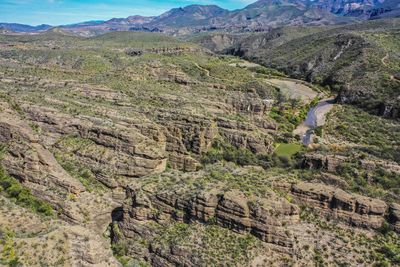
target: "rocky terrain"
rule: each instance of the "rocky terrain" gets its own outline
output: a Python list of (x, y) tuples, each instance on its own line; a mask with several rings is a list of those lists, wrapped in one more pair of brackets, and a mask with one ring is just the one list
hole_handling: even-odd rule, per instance
[(395, 78), (399, 70), (399, 37), (400, 22), (397, 18), (392, 20), (380, 20), (347, 26), (320, 28), (322, 27), (295, 27), (275, 29), (267, 33), (251, 34), (229, 34), (219, 33), (193, 37), (193, 41), (201, 44), (218, 53), (237, 55), (256, 62), (265, 66), (275, 68), (291, 76), (319, 84), (334, 92), (338, 93), (337, 102), (357, 105), (374, 114), (394, 118), (399, 118), (399, 80)]
[[(56, 29), (35, 35), (0, 35), (0, 202), (0, 264), (11, 266), (321, 266), (381, 266), (400, 265), (400, 192), (399, 123), (390, 116), (383, 118), (345, 104), (337, 104), (328, 115), (325, 125), (315, 129), (315, 136), (308, 147), (303, 147), (294, 131), (306, 117), (307, 113), (319, 100), (337, 92), (312, 83), (288, 78), (280, 71), (244, 61), (237, 57), (217, 55), (202, 46), (156, 33), (113, 32), (90, 38), (71, 36)], [(383, 61), (391, 67), (397, 54)], [(393, 38), (389, 30), (385, 38)], [(225, 12), (215, 8), (214, 12)]]

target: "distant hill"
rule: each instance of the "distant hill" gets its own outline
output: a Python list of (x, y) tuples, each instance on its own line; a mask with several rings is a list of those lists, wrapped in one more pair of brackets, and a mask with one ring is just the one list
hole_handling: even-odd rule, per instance
[(148, 24), (149, 26), (162, 28), (167, 27), (179, 27), (202, 26), (208, 26), (213, 25), (216, 18), (222, 18), (228, 15), (230, 12), (217, 6), (213, 5), (192, 5), (182, 8), (175, 8), (157, 17)]
[(289, 25), (324, 25), (345, 23), (350, 21), (350, 19), (340, 17), (323, 10), (316, 8), (304, 1), (292, 0), (260, 0), (248, 6), (243, 9), (231, 12), (228, 17), (223, 19), (224, 22), (223, 27), (241, 27), (250, 30), (261, 30), (270, 27)]
[(305, 1), (291, 0), (260, 0), (240, 10), (230, 11), (226, 10), (214, 5), (192, 5), (185, 7), (175, 8), (157, 17), (146, 17), (136, 16), (118, 19), (114, 19), (95, 25), (67, 26), (63, 26), (64, 29), (73, 31), (78, 34), (83, 35), (94, 35), (111, 31), (120, 31), (127, 30), (164, 32), (170, 34), (177, 34), (194, 33), (202, 31), (217, 30), (244, 31), (262, 31), (272, 27), (287, 25), (327, 25), (347, 23), (354, 21), (354, 19), (342, 17), (331, 13), (325, 10), (317, 8)]
[(396, 0), (386, 0), (386, 1), (366, 11), (365, 14), (366, 15), (368, 19), (392, 18), (400, 17), (400, 1)]
[(28, 25), (13, 23), (0, 23), (0, 28), (6, 29), (6, 30), (14, 32), (31, 32), (42, 31), (50, 29), (52, 26), (44, 24), (36, 26), (32, 26)]
[(64, 26), (64, 27), (68, 28), (66, 27), (73, 28), (77, 28), (91, 26), (101, 25), (102, 24), (106, 22), (103, 20), (96, 20), (94, 21), (89, 21), (73, 24), (68, 25)]

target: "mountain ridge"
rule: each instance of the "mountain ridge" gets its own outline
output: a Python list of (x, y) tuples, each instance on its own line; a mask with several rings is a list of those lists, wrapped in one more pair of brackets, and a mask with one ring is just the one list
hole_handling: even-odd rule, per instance
[[(259, 0), (240, 9), (230, 11), (215, 5), (191, 5), (183, 7), (174, 8), (158, 16), (152, 16), (148, 17), (136, 15), (125, 18), (115, 18), (105, 21), (94, 21), (84, 22), (68, 25), (56, 26), (77, 35), (88, 36), (96, 35), (111, 31), (148, 31), (163, 32), (173, 35), (178, 35), (214, 30), (225, 30), (242, 32), (251, 31), (264, 31), (274, 27), (310, 25), (314, 26), (323, 25), (333, 25), (351, 23), (356, 21), (400, 16), (400, 5), (393, 0), (380, 1), (364, 0), (315, 0)], [(32, 26), (19, 24), (0, 23), (0, 27), (12, 32), (36, 32), (50, 29), (53, 26), (47, 25)]]

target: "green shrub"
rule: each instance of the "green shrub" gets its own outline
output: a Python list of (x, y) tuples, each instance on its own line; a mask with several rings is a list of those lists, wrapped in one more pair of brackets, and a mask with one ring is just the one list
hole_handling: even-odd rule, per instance
[(386, 235), (390, 233), (392, 230), (393, 232), (393, 227), (389, 224), (386, 222), (385, 222), (378, 228), (378, 232), (382, 234), (382, 235)]
[(2, 168), (0, 168), (0, 185), (2, 189), (5, 192), (6, 196), (15, 199), (17, 203), (32, 210), (37, 213), (42, 214), (46, 216), (54, 216), (53, 208), (47, 203), (34, 197), (29, 189), (22, 186), (16, 179), (11, 177), (6, 174)]
[(256, 155), (250, 151), (246, 149), (242, 148), (237, 148), (225, 142), (219, 140), (214, 142), (212, 147), (203, 157), (202, 162), (205, 164), (212, 164), (224, 160), (229, 162), (233, 162), (237, 164), (242, 166), (247, 165), (258, 165), (259, 161)]
[(112, 244), (111, 248), (115, 257), (122, 265), (123, 266), (128, 266), (130, 262), (131, 259), (127, 256), (128, 254), (128, 245), (125, 243), (127, 242), (120, 242)]
[(318, 137), (322, 137), (323, 133), (323, 127), (319, 126), (320, 127), (316, 127), (314, 130), (315, 135), (320, 136)]
[(297, 144), (289, 144), (279, 143), (276, 148), (275, 152), (274, 153), (279, 157), (291, 158), (293, 156), (297, 153), (301, 151), (302, 148), (301, 145)]

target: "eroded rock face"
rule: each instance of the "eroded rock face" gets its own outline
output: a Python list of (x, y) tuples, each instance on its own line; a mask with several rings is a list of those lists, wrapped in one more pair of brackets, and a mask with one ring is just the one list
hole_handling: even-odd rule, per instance
[[(92, 118), (73, 118), (50, 109), (28, 106), (25, 110), (32, 120), (40, 125), (46, 135), (58, 139), (67, 136), (74, 136), (83, 139), (87, 139), (93, 142), (92, 149), (86, 153), (81, 151), (77, 153), (79, 158), (90, 165), (97, 166), (102, 169), (110, 169), (113, 174), (131, 177), (138, 177), (152, 173), (162, 172), (165, 169), (167, 158), (165, 154), (165, 139), (160, 134), (156, 137), (150, 134), (150, 138), (142, 134), (142, 131), (123, 123), (115, 124), (113, 128)], [(104, 151), (104, 155), (98, 155), (99, 151)], [(50, 140), (53, 138), (42, 138)], [(57, 148), (57, 143), (54, 144)], [(154, 138), (158, 139), (156, 142)]]
[[(213, 119), (200, 116), (184, 116), (180, 113), (170, 112), (156, 112), (156, 117), (154, 122), (143, 123), (143, 121), (119, 117), (113, 118), (114, 123), (87, 116), (77, 116), (73, 117), (52, 109), (24, 104), (23, 108), (32, 122), (40, 126), (42, 133), (41, 141), (50, 146), (58, 146), (57, 141), (66, 136), (71, 136), (90, 140), (94, 143), (87, 153), (80, 151), (74, 152), (80, 160), (90, 166), (96, 166), (112, 174), (103, 176), (116, 176), (139, 177), (150, 174), (164, 171), (168, 160), (172, 168), (187, 171), (195, 171), (199, 169), (199, 158), (209, 149), (216, 138), (221, 137), (235, 147), (248, 149), (256, 153), (267, 153), (273, 150), (273, 140), (270, 134), (275, 131), (276, 127), (273, 123), (262, 119), (257, 112), (261, 114), (266, 110), (254, 111), (250, 108), (249, 112), (255, 115), (255, 124), (228, 120), (220, 118)], [(109, 177), (105, 182), (112, 187), (115, 182)], [(97, 151), (105, 151), (102, 156)]]
[(300, 206), (304, 205), (313, 208), (315, 213), (323, 217), (340, 221), (346, 223), (352, 227), (358, 227), (366, 229), (378, 229), (386, 220), (398, 230), (399, 220), (399, 208), (395, 205), (390, 206), (383, 201), (349, 193), (331, 186), (318, 183), (299, 182), (295, 184), (282, 186), (281, 191), (287, 190), (287, 199), (268, 193), (263, 197), (249, 197), (237, 190), (222, 191), (215, 188), (193, 194), (183, 189), (177, 189), (173, 191), (164, 191), (150, 186), (129, 188), (127, 192), (128, 197), (123, 206), (122, 217), (115, 222), (122, 233), (121, 240), (135, 240), (139, 237), (151, 241), (146, 248), (141, 250), (130, 248), (131, 255), (144, 255), (150, 261), (153, 266), (174, 266), (178, 265), (193, 266), (202, 265), (198, 257), (185, 247), (175, 246), (173, 242), (166, 245), (160, 245), (157, 240), (157, 229), (179, 222), (193, 225), (197, 223), (204, 224), (212, 224), (242, 234), (250, 234), (261, 240), (262, 244), (274, 246), (281, 253), (295, 257), (303, 247), (298, 245), (296, 241), (305, 232), (297, 233), (300, 229), (309, 227), (309, 223), (300, 220)]
[(131, 232), (140, 233), (141, 231), (137, 226), (138, 222), (144, 222), (152, 220), (162, 223), (172, 219), (186, 222), (195, 221), (215, 223), (222, 227), (227, 228), (239, 233), (249, 233), (266, 242), (275, 244), (286, 247), (293, 247), (292, 241), (285, 230), (284, 226), (299, 223), (299, 208), (283, 199), (274, 197), (271, 199), (250, 199), (246, 197), (239, 191), (234, 190), (225, 193), (221, 193), (214, 189), (213, 191), (200, 193), (192, 197), (184, 195), (180, 195), (179, 192), (158, 193), (150, 196), (142, 191), (131, 191), (132, 199), (128, 200), (124, 205), (124, 212), (123, 219), (120, 223), (120, 227), (126, 237), (132, 236)]
[[(227, 192), (222, 192), (216, 188), (209, 191), (200, 192), (195, 195), (188, 194), (180, 190), (172, 192), (155, 192), (137, 188), (128, 189), (128, 197), (123, 206), (123, 215), (118, 224), (125, 238), (132, 238), (138, 235), (144, 237), (152, 236), (152, 232), (147, 226), (151, 221), (163, 225), (175, 221), (187, 223), (195, 222), (208, 223), (213, 223), (221, 227), (226, 228), (238, 233), (253, 235), (264, 242), (277, 245), (283, 248), (293, 248), (292, 234), (290, 229), (301, 223), (299, 215), (301, 205), (307, 205), (323, 216), (341, 221), (353, 226), (370, 229), (378, 229), (388, 219), (398, 232), (399, 218), (399, 209), (394, 203), (390, 206), (383, 201), (354, 194), (349, 194), (342, 190), (324, 184), (300, 182), (287, 188), (288, 192), (293, 198), (293, 203), (288, 202), (285, 198), (280, 198), (273, 195), (264, 198), (256, 197), (247, 197), (237, 190), (231, 190)], [(164, 259), (172, 254), (157, 250), (152, 252)]]
[(391, 203), (393, 204), (390, 204), (389, 213), (389, 222), (393, 225), (395, 230), (400, 233), (400, 205), (395, 203)]
[(72, 259), (71, 263), (75, 266), (101, 267), (102, 266), (122, 266), (113, 256), (109, 246), (104, 239), (94, 233), (83, 227), (79, 226), (74, 226), (66, 228), (64, 235), (68, 238), (69, 244), (71, 248), (69, 254)]
[[(39, 137), (31, 128), (28, 123), (22, 120), (16, 112), (10, 109), (9, 104), (1, 101), (1, 105), (4, 110), (0, 114), (0, 141), (8, 146), (6, 150), (10, 151), (4, 157), (2, 162), (8, 173), (13, 176), (26, 183), (30, 183), (43, 188), (61, 187), (66, 191), (76, 194), (83, 193), (85, 189), (80, 182), (73, 178), (59, 165), (54, 157), (44, 146), (39, 143)], [(58, 198), (55, 194), (48, 192), (47, 196), (53, 198)], [(49, 190), (43, 190), (45, 193)]]
[[(24, 119), (5, 102), (0, 102), (1, 106), (0, 117), (0, 142), (6, 145), (6, 152), (3, 156), (1, 163), (8, 174), (16, 178), (25, 186), (29, 188), (36, 197), (46, 201), (59, 213), (59, 217), (63, 218), (65, 222), (54, 221), (55, 226), (66, 225), (62, 227), (64, 235), (71, 243), (72, 248), (69, 252), (70, 260), (75, 266), (121, 266), (113, 257), (109, 246), (96, 232), (104, 231), (103, 227), (111, 222), (111, 218), (100, 218), (101, 214), (107, 213), (120, 204), (116, 203), (107, 193), (101, 199), (89, 193), (83, 184), (77, 179), (69, 174), (57, 161), (53, 154), (40, 141), (40, 137)], [(91, 218), (99, 217), (97, 223), (92, 223)], [(97, 210), (92, 208), (96, 206)]]
[(331, 172), (335, 172), (337, 167), (342, 163), (346, 161), (347, 159), (346, 157), (337, 155), (326, 155), (315, 153), (308, 153), (310, 154), (306, 154), (303, 163), (303, 168), (317, 170), (325, 170)]
[(340, 189), (321, 184), (313, 183), (306, 183), (304, 182), (293, 185), (291, 191), (292, 195), (296, 198), (296, 202), (300, 203), (304, 203), (311, 206), (324, 213), (325, 215), (345, 221), (354, 226), (376, 229), (380, 227), (385, 220), (385, 217), (388, 211), (389, 206), (383, 201), (354, 194), (350, 194)]
[(337, 187), (344, 190), (345, 189), (349, 187), (348, 183), (342, 178), (333, 174), (327, 173), (320, 173), (322, 174), (318, 176), (318, 179), (328, 185), (332, 186)]
[(207, 152), (216, 138), (221, 137), (228, 142), (237, 148), (243, 148), (248, 149), (255, 153), (267, 153), (272, 151), (273, 147), (273, 140), (270, 133), (276, 130), (276, 126), (272, 123), (261, 119), (257, 120), (253, 124), (228, 120), (220, 118), (213, 119), (197, 116), (185, 116), (176, 113), (162, 114), (157, 115), (157, 122), (165, 128), (163, 132), (166, 137), (166, 150), (169, 156), (172, 166), (180, 170), (191, 171), (198, 169), (199, 163), (191, 154), (200, 156)]

